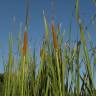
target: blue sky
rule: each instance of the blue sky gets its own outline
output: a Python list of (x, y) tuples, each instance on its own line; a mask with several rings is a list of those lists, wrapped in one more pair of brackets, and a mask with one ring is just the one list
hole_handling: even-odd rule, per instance
[[(20, 24), (22, 24), (22, 30), (23, 28), (24, 29), (25, 19), (25, 13), (26, 7), (25, 0), (0, 0), (0, 46), (1, 44), (0, 53), (0, 72), (4, 71), (3, 70), (2, 61), (2, 55), (8, 56), (8, 42), (9, 32), (12, 32), (14, 40), (14, 45), (16, 48), (18, 33), (20, 28)], [(47, 11), (46, 12), (46, 14), (45, 14), (49, 24), (49, 28), (51, 24), (52, 8), (52, 0), (29, 0), (30, 4), (29, 3), (30, 8), (29, 12), (30, 16), (30, 26), (29, 30), (28, 35), (29, 40), (32, 40), (30, 44), (30, 45), (32, 48), (36, 47), (37, 53), (39, 53), (39, 49), (41, 44), (41, 40), (43, 39), (44, 33), (44, 29), (43, 14), (43, 10)], [(68, 37), (69, 26), (72, 19), (72, 31), (71, 35), (73, 40), (75, 40), (78, 33), (78, 37), (79, 37), (79, 33), (76, 32), (78, 32), (78, 26), (76, 25), (75, 10), (75, 0), (54, 0), (55, 2), (55, 24), (61, 23), (61, 29), (62, 31), (65, 30), (65, 39), (69, 38)], [(90, 15), (91, 17), (94, 13), (95, 14), (96, 7), (93, 3), (92, 0), (79, 0), (79, 8), (80, 16), (83, 20), (85, 25), (86, 25), (89, 23)], [(91, 24), (89, 30), (91, 33), (92, 39), (94, 43), (95, 45), (96, 43), (96, 38), (95, 40), (96, 32), (96, 28), (95, 30), (96, 24), (95, 22), (95, 24)], [(73, 12), (73, 16), (72, 18), (72, 14)], [(23, 29), (22, 34), (23, 34), (23, 32), (24, 30)], [(23, 39), (23, 35), (22, 36)]]

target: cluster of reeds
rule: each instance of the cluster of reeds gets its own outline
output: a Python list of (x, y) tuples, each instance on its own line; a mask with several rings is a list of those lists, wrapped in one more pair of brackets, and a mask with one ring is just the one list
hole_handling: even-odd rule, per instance
[[(84, 26), (82, 22), (79, 22), (80, 20), (78, 9), (78, 0), (76, 0), (76, 16), (78, 25), (80, 29), (80, 40), (79, 40), (74, 43), (70, 44), (71, 41), (64, 42), (64, 33), (60, 31), (60, 26), (59, 24), (57, 29), (56, 31), (54, 21), (52, 21), (51, 30), (49, 28), (45, 15), (44, 16), (45, 33), (45, 37), (42, 43), (42, 45), (40, 51), (40, 63), (41, 64), (37, 65), (37, 62), (36, 53), (35, 48), (33, 54), (29, 54), (31, 53), (28, 47), (28, 39), (27, 32), (24, 32), (24, 38), (23, 47), (21, 46), (22, 44), (20, 36), (19, 34), (18, 43), (18, 57), (15, 57), (12, 50), (13, 50), (13, 42), (12, 35), (10, 35), (9, 42), (9, 48), (8, 63), (4, 65), (4, 82), (2, 91), (2, 95), (0, 93), (0, 96), (94, 96), (96, 95), (96, 85), (94, 81), (96, 77), (95, 73), (96, 55), (96, 50), (93, 45), (91, 38), (91, 35), (88, 33), (90, 44), (92, 50), (90, 52), (87, 46), (86, 41), (84, 33)], [(39, 66), (38, 71), (36, 66), (38, 66)], [(52, 38), (52, 42), (51, 40), (50, 38)], [(93, 60), (94, 62), (91, 61)], [(83, 69), (84, 71), (81, 70)]]

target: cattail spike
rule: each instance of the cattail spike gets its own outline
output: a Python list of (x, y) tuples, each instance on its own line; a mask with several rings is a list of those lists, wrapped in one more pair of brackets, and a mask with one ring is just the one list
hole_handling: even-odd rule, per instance
[(28, 41), (27, 34), (28, 30), (29, 18), (29, 0), (26, 0), (26, 16), (25, 27), (24, 38), (24, 42), (22, 50), (23, 56), (26, 56), (27, 49), (28, 45)]
[(23, 56), (26, 56), (27, 49), (28, 45), (27, 32), (24, 32), (24, 39), (23, 52)]
[(52, 21), (52, 29), (53, 41), (54, 47), (55, 49), (58, 48), (57, 35), (55, 31), (54, 21), (53, 23)]

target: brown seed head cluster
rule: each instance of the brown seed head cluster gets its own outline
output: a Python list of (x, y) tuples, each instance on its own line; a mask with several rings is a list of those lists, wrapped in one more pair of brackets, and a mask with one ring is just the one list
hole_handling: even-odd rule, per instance
[(57, 35), (55, 31), (54, 21), (53, 23), (52, 21), (52, 30), (53, 40), (54, 48), (57, 49), (58, 48)]
[(23, 56), (27, 56), (26, 55), (28, 44), (27, 32), (24, 32), (24, 44), (22, 50)]

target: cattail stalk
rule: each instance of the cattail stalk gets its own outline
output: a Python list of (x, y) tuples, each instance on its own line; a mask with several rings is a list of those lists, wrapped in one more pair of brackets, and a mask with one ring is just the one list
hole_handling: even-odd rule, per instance
[(24, 35), (24, 42), (22, 50), (22, 58), (23, 56), (22, 60), (23, 58), (22, 62), (23, 60), (22, 64), (22, 68), (21, 66), (22, 71), (21, 72), (22, 76), (21, 83), (21, 96), (24, 96), (25, 87), (24, 86), (24, 80), (25, 74), (25, 70), (24, 66), (25, 68), (26, 57), (28, 44), (27, 33), (25, 30)]
[(60, 80), (61, 82), (60, 77), (60, 71), (59, 60), (58, 55), (59, 51), (58, 48), (57, 35), (55, 31), (54, 21), (53, 23), (52, 21), (52, 29), (53, 41), (54, 47), (56, 50), (55, 49), (56, 62), (57, 69), (58, 75), (58, 84), (60, 92), (60, 96), (62, 96), (61, 84)]

